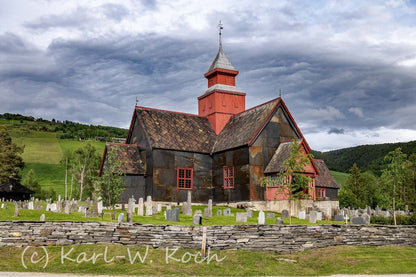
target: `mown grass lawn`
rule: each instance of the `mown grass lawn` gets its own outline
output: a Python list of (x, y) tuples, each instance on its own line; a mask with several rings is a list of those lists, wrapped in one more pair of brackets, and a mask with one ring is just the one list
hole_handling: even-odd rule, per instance
[[(209, 251), (209, 255), (206, 260), (202, 260), (197, 249), (179, 249), (175, 252), (175, 248), (165, 249), (155, 249), (136, 246), (108, 245), (75, 245), (62, 247), (56, 246), (42, 247), (31, 247), (26, 249), (22, 247), (0, 247), (0, 271), (11, 271), (54, 272), (64, 273), (93, 274), (165, 275), (236, 276), (280, 275), (285, 276), (312, 276), (348, 273), (349, 274), (393, 274), (416, 273), (416, 247), (405, 247), (385, 246), (381, 247), (347, 246), (339, 246), (282, 255), (277, 253), (240, 250)], [(40, 262), (35, 264), (30, 261), (36, 251), (38, 256), (34, 256), (36, 261), (44, 257)], [(46, 264), (45, 249), (48, 255), (48, 263)], [(22, 260), (27, 268), (23, 267)], [(140, 254), (140, 258), (135, 255)]]

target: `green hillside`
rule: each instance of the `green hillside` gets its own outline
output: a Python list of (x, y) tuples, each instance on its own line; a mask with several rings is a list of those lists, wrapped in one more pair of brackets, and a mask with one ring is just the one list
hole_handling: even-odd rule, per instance
[(333, 176), (339, 186), (342, 187), (346, 181), (349, 175), (348, 173), (339, 172), (335, 171), (330, 171), (330, 172)]
[(382, 170), (384, 167), (384, 158), (389, 152), (394, 150), (399, 147), (402, 147), (402, 152), (408, 155), (412, 153), (416, 153), (416, 141), (413, 141), (405, 143), (394, 143), (371, 145), (365, 145), (342, 149), (325, 152), (313, 151), (314, 158), (324, 159), (329, 168), (329, 169), (340, 172), (346, 172), (356, 163), (359, 168), (365, 171), (369, 170), (373, 172), (377, 175), (380, 175)]

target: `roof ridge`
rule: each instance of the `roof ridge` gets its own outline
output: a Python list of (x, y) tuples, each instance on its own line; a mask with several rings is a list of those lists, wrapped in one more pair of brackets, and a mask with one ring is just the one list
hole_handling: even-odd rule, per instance
[(274, 99), (273, 99), (266, 102), (253, 107), (239, 113), (234, 116), (236, 116), (240, 115), (244, 113), (255, 109), (260, 107), (271, 103), (277, 100), (281, 100), (281, 98), (279, 97)]
[(139, 109), (148, 110), (164, 112), (179, 114), (185, 115), (198, 117), (205, 118), (207, 117), (203, 116), (202, 116), (195, 114), (180, 112), (167, 110), (154, 108), (147, 107), (141, 106), (135, 106), (135, 109)]

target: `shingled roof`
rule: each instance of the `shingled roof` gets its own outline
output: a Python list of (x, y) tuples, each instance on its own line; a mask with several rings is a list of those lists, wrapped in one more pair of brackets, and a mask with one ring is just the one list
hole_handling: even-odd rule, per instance
[(121, 160), (124, 161), (122, 170), (126, 174), (133, 174), (137, 175), (141, 174), (145, 174), (145, 163), (141, 160), (140, 155), (139, 149), (136, 145), (118, 144), (110, 143), (106, 143), (106, 152), (109, 149), (116, 149), (117, 153), (117, 157)]
[(222, 49), (222, 47), (220, 47), (216, 57), (211, 65), (208, 70), (208, 72), (209, 72), (217, 68), (225, 69), (230, 70), (236, 71), (236, 70), (225, 55)]
[(264, 125), (266, 121), (278, 104), (281, 98), (278, 98), (243, 112), (230, 118), (230, 119), (218, 136), (212, 152), (217, 152), (249, 144), (250, 142)]
[(266, 168), (264, 172), (264, 173), (268, 174), (269, 173), (276, 173), (285, 171), (286, 169), (283, 164), (285, 160), (287, 160), (290, 156), (291, 152), (291, 148), (294, 142), (290, 141), (291, 142), (282, 142), (278, 147), (269, 163)]
[(315, 159), (313, 160), (317, 167), (319, 171), (320, 175), (317, 175), (315, 179), (315, 186), (317, 187), (321, 187), (334, 188), (338, 189), (340, 188), (333, 177), (324, 161), (319, 159)]
[(216, 136), (208, 119), (204, 117), (181, 113), (160, 110), (141, 107), (136, 107), (136, 114), (138, 119), (142, 124), (152, 148), (168, 149), (173, 150), (193, 152), (204, 153), (210, 153), (214, 144)]

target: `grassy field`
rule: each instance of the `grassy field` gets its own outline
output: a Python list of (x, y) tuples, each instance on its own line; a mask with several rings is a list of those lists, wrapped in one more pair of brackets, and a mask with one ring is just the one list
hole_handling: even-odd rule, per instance
[[(331, 247), (283, 255), (271, 252), (263, 252), (239, 250), (208, 251), (206, 260), (202, 260), (197, 249), (178, 249), (175, 253), (173, 249), (157, 249), (134, 246), (112, 245), (75, 245), (62, 247), (57, 246), (21, 248), (17, 247), (0, 247), (0, 271), (22, 271), (91, 274), (170, 275), (181, 276), (186, 275), (209, 276), (257, 276), (261, 275), (298, 276), (310, 276), (340, 274), (403, 274), (416, 272), (416, 247), (407, 247), (387, 246), (383, 247), (341, 246)], [(43, 257), (39, 263), (34, 263), (29, 260), (35, 256), (35, 261)], [(45, 250), (48, 256), (46, 259)]]
[(348, 173), (339, 172), (335, 171), (330, 171), (331, 173), (334, 177), (339, 186), (342, 187), (349, 175)]
[[(64, 221), (68, 220), (73, 221), (99, 221), (110, 222), (109, 210), (104, 210), (104, 216), (97, 218), (85, 218), (83, 213), (74, 212), (70, 214), (56, 213), (43, 210), (36, 210), (20, 209), (18, 217), (14, 217), (14, 204), (5, 202), (8, 208), (0, 213), (0, 221), (13, 220), (39, 220), (41, 214), (45, 214), (46, 221)], [(236, 212), (245, 212), (244, 209), (231, 208), (231, 212), (235, 215), (229, 217), (223, 216), (216, 216), (217, 210), (222, 210), (228, 207), (220, 206), (213, 206), (213, 218), (203, 218), (203, 225), (225, 225), (248, 224), (257, 224), (258, 211), (253, 211), (253, 217), (248, 219), (247, 223), (240, 222), (236, 222)], [(164, 217), (165, 207), (163, 211), (151, 217), (141, 216), (134, 215), (132, 218), (133, 222), (143, 224), (163, 225), (167, 223)], [(328, 224), (342, 224), (342, 222), (328, 221), (319, 221), (315, 224), (311, 224), (308, 220), (304, 220), (292, 217), (292, 224), (305, 224), (309, 225)], [(187, 216), (180, 213), (179, 218), (180, 222), (169, 222), (170, 225), (192, 225), (192, 216)], [(203, 211), (207, 206), (192, 206), (193, 213), (197, 210)], [(276, 220), (275, 218), (266, 218), (266, 224), (275, 224)], [(290, 219), (284, 219), (283, 223), (288, 224)], [(120, 208), (116, 210), (117, 215), (122, 212)], [(281, 213), (276, 213), (276, 217), (281, 217)], [(42, 202), (44, 207), (47, 205), (43, 202)]]

